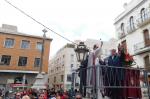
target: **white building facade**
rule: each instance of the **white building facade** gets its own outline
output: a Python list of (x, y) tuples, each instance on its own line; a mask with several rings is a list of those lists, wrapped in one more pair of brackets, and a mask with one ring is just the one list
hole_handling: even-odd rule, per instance
[(124, 44), (124, 48), (125, 46), (127, 50), (131, 55), (134, 55), (134, 58), (137, 64), (138, 65), (142, 68), (144, 68), (150, 66), (150, 32), (149, 34), (150, 28), (150, 0), (132, 0), (129, 4), (125, 4), (124, 7), (125, 7), (125, 11), (118, 16), (115, 20), (116, 33), (118, 34), (119, 43), (120, 43)]
[[(75, 46), (72, 44), (67, 44), (56, 53), (55, 57), (54, 57), (50, 60), (49, 71), (49, 85), (57, 90), (59, 90), (61, 88), (65, 90), (67, 90), (71, 89), (72, 85), (72, 72), (77, 69), (79, 68), (79, 63), (77, 61), (76, 54), (74, 50)], [(73, 86), (76, 88), (79, 88), (79, 77), (76, 75), (75, 79), (76, 81)]]
[[(125, 8), (124, 12), (122, 13), (115, 19), (115, 23), (114, 23), (116, 30), (116, 32), (118, 36), (118, 44), (123, 44), (126, 49), (130, 54), (134, 56), (135, 57), (133, 57), (137, 65), (141, 68), (143, 68), (150, 69), (150, 0), (132, 0), (131, 2), (127, 4), (127, 3), (124, 4), (124, 8)], [(141, 99), (147, 99), (145, 96), (144, 91), (143, 94), (143, 98)]]

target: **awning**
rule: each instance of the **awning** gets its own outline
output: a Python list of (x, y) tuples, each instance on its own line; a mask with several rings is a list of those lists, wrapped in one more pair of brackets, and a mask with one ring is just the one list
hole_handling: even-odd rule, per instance
[(0, 72), (5, 73), (23, 73), (34, 74), (38, 74), (40, 72), (36, 71), (30, 71), (18, 70), (0, 70)]

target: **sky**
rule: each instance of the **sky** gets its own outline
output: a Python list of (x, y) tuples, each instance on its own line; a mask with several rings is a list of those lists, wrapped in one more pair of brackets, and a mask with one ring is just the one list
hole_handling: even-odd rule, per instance
[[(124, 10), (123, 5), (124, 3), (128, 3), (132, 0), (7, 0), (10, 2), (21, 9), (25, 12), (27, 13), (37, 20), (41, 22), (48, 27), (52, 29), (56, 32), (64, 36), (72, 41), (77, 40), (86, 40), (87, 38), (100, 40), (100, 38), (105, 41), (107, 41), (111, 38), (116, 38), (115, 28), (113, 24), (114, 24), (114, 19)], [(44, 27), (38, 24), (26, 16), (21, 13), (11, 6), (4, 1), (6, 0), (0, 0), (0, 25), (5, 24), (14, 25), (18, 27), (18, 31), (24, 33), (42, 36), (43, 34), (42, 29), (43, 31)], [(67, 41), (50, 31), (47, 32), (47, 37), (52, 38), (53, 40), (50, 47), (51, 47), (50, 52), (50, 56), (54, 56), (58, 50), (62, 47), (67, 43), (71, 42)]]

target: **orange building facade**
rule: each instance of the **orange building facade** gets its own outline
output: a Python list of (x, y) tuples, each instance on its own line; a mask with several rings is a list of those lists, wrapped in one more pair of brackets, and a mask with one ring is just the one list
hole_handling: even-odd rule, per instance
[[(38, 73), (39, 73), (40, 67), (42, 64), (42, 72), (43, 74), (47, 74), (48, 72), (48, 66), (50, 50), (50, 46), (52, 39), (50, 38), (42, 38), (44, 37), (30, 35), (17, 32), (17, 27), (8, 25), (3, 25), (1, 29), (0, 27), (0, 77), (0, 87), (3, 86), (5, 86), (5, 84), (9, 84), (12, 83), (17, 84), (22, 82), (24, 75), (26, 75), (26, 84), (30, 84), (31, 85), (33, 84)], [(43, 56), (42, 54), (42, 49), (43, 39), (45, 39), (44, 45)], [(41, 65), (41, 59), (43, 57), (43, 61)], [(19, 82), (19, 78), (20, 76), (20, 80)]]

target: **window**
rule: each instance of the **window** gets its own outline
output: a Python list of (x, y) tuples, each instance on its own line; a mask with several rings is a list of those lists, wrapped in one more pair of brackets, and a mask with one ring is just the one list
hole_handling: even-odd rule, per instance
[(42, 46), (44, 45), (40, 42), (37, 42), (37, 44), (36, 48), (40, 51), (42, 51)]
[(132, 15), (130, 18), (130, 29), (132, 29), (133, 31), (134, 27), (134, 20)]
[(71, 68), (73, 68), (73, 64), (71, 64)]
[(50, 81), (48, 77), (48, 79), (48, 84)]
[(75, 55), (71, 54), (71, 62), (74, 62), (74, 56)]
[(23, 77), (16, 77), (14, 80), (14, 84), (23, 84), (25, 81), (25, 84), (28, 84), (27, 79)]
[(62, 64), (62, 69), (64, 69), (64, 64)]
[(12, 48), (14, 45), (14, 39), (7, 38), (5, 41), (5, 47), (8, 48)]
[(145, 8), (142, 8), (141, 11), (141, 20), (144, 21), (146, 17), (146, 15)]
[(1, 61), (2, 63), (2, 65), (10, 65), (11, 56), (7, 55), (2, 55)]
[(150, 46), (150, 36), (149, 31), (150, 30), (146, 29), (143, 31), (144, 37), (145, 47), (146, 47)]
[(65, 58), (65, 55), (63, 55), (63, 58)]
[(150, 65), (150, 57), (148, 55), (144, 57), (145, 67), (148, 67), (149, 69)]
[(54, 84), (56, 81), (56, 77), (54, 77)]
[(35, 58), (34, 65), (35, 67), (39, 67), (41, 62), (41, 59), (39, 58)]
[(23, 77), (16, 77), (14, 80), (14, 84), (21, 84), (23, 81)]
[(22, 39), (21, 48), (26, 49), (30, 47), (30, 45), (29, 47), (30, 41), (24, 40), (23, 41)]
[(19, 66), (26, 66), (27, 64), (27, 57), (19, 57), (18, 67)]
[(73, 81), (71, 79), (71, 74), (68, 74), (67, 77), (67, 81), (69, 82)]
[(58, 71), (58, 67), (56, 67), (57, 72)]
[(124, 23), (122, 23), (121, 26), (121, 32), (125, 33), (124, 32)]
[(61, 75), (61, 82), (64, 82), (64, 75)]

